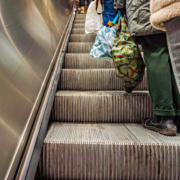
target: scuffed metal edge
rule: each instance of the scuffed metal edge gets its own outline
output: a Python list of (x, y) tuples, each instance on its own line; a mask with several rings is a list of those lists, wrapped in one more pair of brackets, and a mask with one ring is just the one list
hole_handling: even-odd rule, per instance
[(41, 106), (39, 109), (39, 111), (33, 127), (31, 133), (27, 146), (18, 171), (16, 176), (15, 179), (30, 179), (30, 180), (34, 179), (38, 162), (40, 155), (47, 127), (54, 98), (58, 84), (58, 79), (60, 75), (64, 58), (66, 52), (67, 46), (72, 28), (74, 19), (75, 17), (75, 13), (73, 12), (64, 30), (63, 35), (59, 42), (58, 47), (59, 48), (60, 48), (59, 54), (50, 78), (47, 87), (46, 91), (43, 98)]

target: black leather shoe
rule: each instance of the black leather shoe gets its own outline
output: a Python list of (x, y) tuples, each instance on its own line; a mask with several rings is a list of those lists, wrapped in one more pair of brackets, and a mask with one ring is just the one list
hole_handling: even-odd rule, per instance
[(175, 136), (177, 133), (177, 128), (173, 120), (173, 116), (155, 116), (155, 118), (151, 119), (145, 118), (142, 122), (143, 126), (148, 129), (153, 130), (160, 133), (161, 134), (171, 136)]
[(177, 132), (180, 132), (180, 116), (174, 116), (174, 120), (173, 118), (175, 124), (177, 127)]

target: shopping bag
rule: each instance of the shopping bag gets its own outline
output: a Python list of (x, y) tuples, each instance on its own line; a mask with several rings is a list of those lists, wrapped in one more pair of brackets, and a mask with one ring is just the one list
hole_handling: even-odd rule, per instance
[(115, 36), (111, 54), (113, 59), (116, 71), (117, 76), (123, 79), (124, 81), (124, 90), (129, 93), (131, 93), (141, 82), (143, 78), (145, 66), (141, 55), (138, 46), (130, 35), (127, 24), (127, 20), (125, 16), (121, 16)]
[(85, 32), (86, 34), (93, 33), (97, 33), (98, 30), (101, 25), (103, 24), (103, 20), (102, 16), (103, 8), (101, 4), (101, 1), (99, 0), (94, 0), (96, 1), (91, 2), (88, 8), (86, 16), (85, 25)]
[(108, 22), (109, 21), (113, 21), (113, 20), (116, 16), (117, 15), (117, 11), (115, 10), (114, 9), (114, 0), (103, 0), (102, 3), (104, 4), (103, 19), (103, 24), (105, 27)]
[(116, 23), (118, 19), (121, 15), (121, 12), (119, 12), (116, 16), (113, 21), (108, 21), (107, 25), (112, 27), (118, 25), (117, 23), (116, 25)]
[[(111, 52), (114, 40), (114, 38), (117, 28), (117, 26), (110, 27), (104, 26), (102, 25), (99, 29), (96, 37), (95, 42), (91, 50), (90, 55), (95, 58), (104, 58), (102, 59), (112, 61)], [(117, 17), (119, 15), (118, 13)]]

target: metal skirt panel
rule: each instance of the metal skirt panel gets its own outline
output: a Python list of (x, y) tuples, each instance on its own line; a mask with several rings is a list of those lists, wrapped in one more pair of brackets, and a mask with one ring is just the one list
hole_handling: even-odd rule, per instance
[[(1, 146), (0, 151), (0, 179), (13, 179), (28, 137), (45, 89), (49, 77), (56, 59), (58, 51), (57, 47), (64, 29), (68, 21), (72, 8), (72, 1), (62, 0), (57, 1), (55, 0), (43, 1), (23, 0), (0, 0), (0, 79), (0, 142)], [(67, 13), (64, 12), (66, 8)]]
[(178, 180), (180, 177), (180, 142), (179, 137), (166, 137), (155, 132), (144, 129), (142, 125), (136, 124), (69, 124), (53, 123), (50, 128), (44, 143), (43, 149), (36, 176), (37, 179), (41, 178), (54, 180), (61, 179), (118, 179), (138, 180), (142, 179), (157, 180), (161, 179), (172, 180)]
[(128, 94), (122, 91), (64, 91), (60, 91), (56, 93), (55, 101), (52, 110), (51, 121), (68, 122), (93, 122), (95, 123), (100, 122), (104, 122), (108, 123), (113, 122), (141, 122), (142, 119), (148, 117), (150, 118), (153, 117), (153, 105), (149, 96), (148, 92), (135, 92), (131, 94)]

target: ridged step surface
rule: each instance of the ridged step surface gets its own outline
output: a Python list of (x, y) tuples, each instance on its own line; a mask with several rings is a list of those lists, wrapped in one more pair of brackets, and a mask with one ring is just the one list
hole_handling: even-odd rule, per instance
[(68, 45), (68, 53), (90, 53), (91, 50), (94, 43), (95, 42), (70, 42)]
[(73, 34), (85, 34), (85, 28), (73, 28), (71, 32)]
[[(123, 89), (124, 85), (124, 81), (120, 78), (117, 77), (116, 73), (115, 68), (110, 68), (112, 69), (78, 69), (80, 70), (74, 69), (63, 69), (61, 73), (61, 76), (59, 82), (59, 89), (64, 90), (90, 90), (88, 91), (95, 90), (125, 90)], [(140, 85), (135, 89), (137, 90), (148, 90), (147, 81), (147, 73), (145, 73), (143, 80)]]
[(75, 20), (84, 20), (85, 22), (86, 17), (85, 16), (83, 17), (77, 17), (76, 15)]
[(73, 24), (73, 28), (85, 28), (85, 24)]
[(86, 34), (88, 35), (84, 34), (79, 34), (81, 35), (76, 34), (72, 34), (70, 37), (70, 42), (94, 42), (96, 37), (96, 34)]
[(153, 117), (153, 108), (151, 100), (149, 95), (147, 91), (143, 92), (143, 91), (138, 92), (134, 91), (134, 93), (129, 94), (122, 91), (58, 91), (56, 94), (54, 104), (52, 110), (51, 117), (51, 121), (70, 122), (91, 122), (93, 123), (104, 122), (108, 123), (113, 122), (141, 122), (142, 119), (148, 117), (150, 118)]
[(85, 19), (75, 19), (74, 22), (74, 24), (85, 24)]
[(52, 123), (44, 141), (43, 149), (36, 176), (38, 179), (42, 178), (54, 180), (67, 179), (106, 179), (117, 180), (121, 179), (136, 180), (147, 180), (145, 179), (158, 180), (162, 179), (169, 180), (180, 180), (180, 135), (173, 137), (169, 137), (161, 135), (155, 132), (144, 129), (141, 124), (74, 124)]
[(82, 69), (89, 68), (87, 69), (98, 68), (114, 68), (114, 66), (113, 61), (107, 61), (103, 59), (96, 59), (90, 56), (89, 53), (84, 54), (72, 53), (66, 53), (64, 63), (64, 68), (69, 69)]
[(86, 16), (86, 14), (76, 14), (76, 16), (74, 17), (79, 18), (85, 18)]

